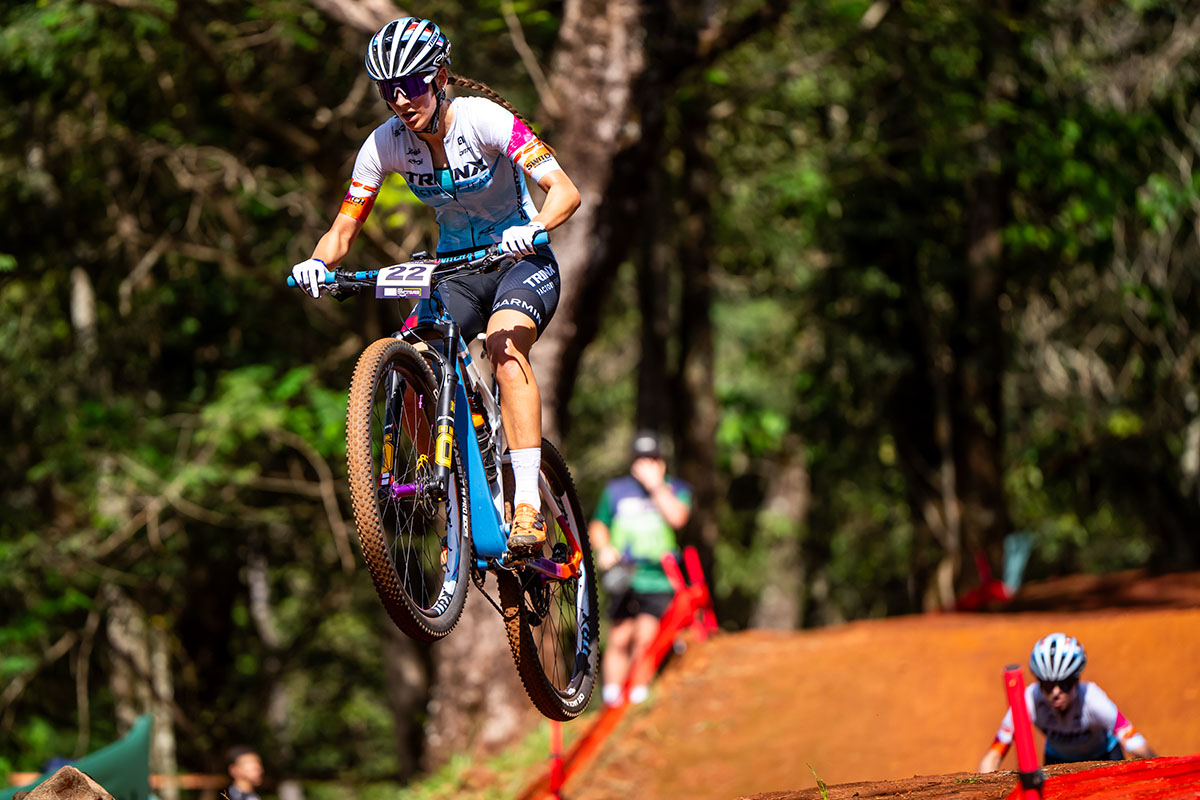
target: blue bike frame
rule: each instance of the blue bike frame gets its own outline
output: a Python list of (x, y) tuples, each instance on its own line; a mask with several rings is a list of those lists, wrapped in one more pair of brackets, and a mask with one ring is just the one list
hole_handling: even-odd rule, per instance
[[(452, 418), (453, 431), (438, 428), (438, 437), (453, 436), (459, 444), (459, 454), (466, 464), (471, 534), (476, 554), (475, 566), (481, 570), (489, 568), (488, 559), (504, 564), (509, 555), (507, 544), (508, 527), (504, 522), (501, 463), (497, 463), (495, 479), (489, 481), (467, 392), (467, 386), (481, 398), (484, 425), (497, 436), (502, 435), (498, 404), (488, 396), (471, 355), (435, 290), (433, 297), (419, 301), (416, 308), (417, 324), (401, 332), (400, 336), (423, 344), (439, 363), (443, 398), (453, 383), (453, 404), (439, 398), (438, 419)], [(562, 563), (541, 557), (529, 561), (526, 566), (552, 579), (565, 579), (579, 575), (582, 555), (580, 539), (586, 532), (574, 530), (569, 520), (561, 516), (554, 521), (561, 529), (571, 550), (569, 563)], [(436, 479), (448, 487), (449, 467), (435, 466)], [(539, 491), (549, 492), (550, 488), (539, 478)], [(441, 341), (441, 347), (430, 346), (430, 341)], [(452, 373), (448, 370), (451, 360), (455, 365)]]

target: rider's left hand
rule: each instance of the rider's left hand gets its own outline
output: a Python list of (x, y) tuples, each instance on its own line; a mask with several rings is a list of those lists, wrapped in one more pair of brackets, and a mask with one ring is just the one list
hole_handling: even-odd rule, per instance
[(545, 231), (545, 227), (541, 222), (534, 220), (527, 224), (508, 228), (503, 233), (501, 244), (501, 252), (508, 254), (530, 255), (535, 252), (533, 241), (536, 234)]

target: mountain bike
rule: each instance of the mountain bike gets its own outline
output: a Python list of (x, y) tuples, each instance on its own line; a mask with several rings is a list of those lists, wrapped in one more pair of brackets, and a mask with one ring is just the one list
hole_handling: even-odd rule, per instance
[[(437, 285), (453, 277), (495, 271), (514, 261), (494, 246), (461, 256), (437, 259), (416, 253), (410, 262), (368, 271), (333, 270), (324, 278), (337, 298), (372, 289), (378, 299), (418, 298), (414, 324), (369, 345), (360, 355), (351, 380), (347, 416), (347, 462), (352, 505), (362, 551), (377, 593), (393, 622), (410, 637), (431, 643), (449, 634), (462, 614), (470, 580), (501, 614), (516, 668), (532, 703), (549, 719), (568, 721), (587, 707), (597, 675), (598, 629), (597, 590), (585, 520), (567, 464), (552, 443), (543, 438), (539, 491), (548, 540), (540, 552), (514, 557), (505, 544), (512, 518), (513, 479), (501, 420), (499, 387), (486, 384), (457, 326), (438, 296)], [(484, 588), (487, 572), (497, 576), (498, 602)]]

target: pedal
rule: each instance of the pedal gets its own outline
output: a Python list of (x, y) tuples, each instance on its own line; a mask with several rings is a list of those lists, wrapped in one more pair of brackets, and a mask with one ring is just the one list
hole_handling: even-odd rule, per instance
[(501, 559), (502, 566), (511, 567), (523, 566), (543, 556), (543, 545), (537, 545), (533, 547), (525, 549), (515, 549), (510, 547), (503, 555)]

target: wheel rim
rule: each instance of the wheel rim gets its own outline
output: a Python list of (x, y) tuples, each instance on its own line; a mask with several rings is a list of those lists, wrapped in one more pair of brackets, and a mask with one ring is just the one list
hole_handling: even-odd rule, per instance
[(435, 401), (433, 393), (404, 369), (393, 366), (384, 370), (376, 384), (372, 400), (370, 437), (373, 484), (385, 544), (400, 587), (416, 607), (429, 616), (436, 616), (444, 611), (452, 596), (461, 553), (451, 520), (457, 520), (457, 489), (452, 471), (447, 489), (448, 502), (435, 500), (426, 489), (432, 470), (432, 435), (430, 418)]
[[(580, 589), (586, 585), (588, 565), (585, 558), (577, 577), (559, 581), (528, 570), (523, 579), (525, 609), (529, 632), (533, 639), (542, 670), (551, 688), (562, 697), (569, 698), (579, 691), (585, 675), (589, 646), (590, 602), (587, 592)], [(547, 553), (553, 553), (556, 547), (569, 553), (569, 544), (563, 525), (572, 523), (573, 516), (566, 496), (549, 497), (543, 486), (542, 512), (547, 522)], [(576, 536), (584, 536), (579, 520), (573, 520)]]

